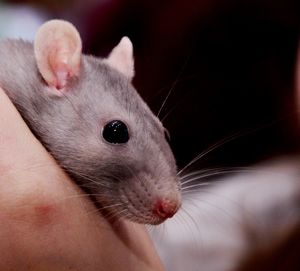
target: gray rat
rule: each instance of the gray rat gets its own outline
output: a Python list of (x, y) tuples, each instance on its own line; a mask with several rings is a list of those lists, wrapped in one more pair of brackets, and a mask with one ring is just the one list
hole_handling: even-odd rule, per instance
[(90, 193), (99, 205), (113, 216), (127, 218), (133, 221), (146, 224), (159, 224), (176, 213), (181, 203), (180, 187), (175, 160), (165, 137), (165, 131), (161, 123), (153, 114), (130, 83), (134, 73), (132, 45), (128, 38), (124, 37), (112, 51), (108, 57), (104, 59), (83, 55), (80, 36), (72, 24), (59, 20), (45, 22), (38, 30), (34, 43), (18, 40), (4, 40), (0, 42), (0, 85), (5, 91), (35, 135), (76, 182)]

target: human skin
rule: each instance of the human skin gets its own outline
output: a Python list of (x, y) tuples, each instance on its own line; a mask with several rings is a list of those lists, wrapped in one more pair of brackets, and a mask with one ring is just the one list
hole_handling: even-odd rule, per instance
[(0, 87), (0, 228), (0, 270), (109, 270), (136, 271), (164, 270), (144, 226), (135, 224), (128, 221), (121, 221), (115, 225), (110, 224), (99, 213), (96, 208), (86, 195), (73, 183), (39, 142), (32, 134), (11, 102)]

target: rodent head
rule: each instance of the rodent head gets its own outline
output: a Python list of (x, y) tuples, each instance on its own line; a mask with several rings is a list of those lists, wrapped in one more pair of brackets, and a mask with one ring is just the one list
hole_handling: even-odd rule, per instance
[[(165, 138), (165, 130), (161, 123), (152, 113), (133, 87), (131, 81), (134, 73), (131, 41), (125, 37), (112, 51), (108, 58), (102, 59), (81, 55), (81, 41), (78, 33), (72, 25), (66, 22), (56, 20), (45, 23), (39, 30), (35, 42), (35, 54), (39, 71), (47, 85), (48, 97), (50, 105), (46, 106), (41, 116), (45, 116), (45, 126), (41, 137), (63, 167), (83, 186), (91, 193), (104, 210), (108, 211), (112, 216), (123, 217), (143, 224), (157, 224), (174, 215), (181, 204), (180, 185), (174, 158), (169, 146)], [(56, 127), (52, 132), (50, 127), (47, 123), (51, 123), (51, 127)]]

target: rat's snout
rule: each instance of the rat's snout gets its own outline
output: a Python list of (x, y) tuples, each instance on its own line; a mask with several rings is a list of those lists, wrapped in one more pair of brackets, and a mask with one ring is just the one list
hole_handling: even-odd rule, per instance
[[(157, 225), (163, 222), (167, 219), (173, 217), (181, 206), (181, 196), (179, 180), (172, 178), (161, 179), (159, 185), (152, 178), (147, 175), (146, 176), (141, 174), (138, 179), (142, 181), (137, 182), (136, 178), (132, 179), (129, 185), (121, 183), (119, 193), (118, 201), (120, 200), (126, 205), (128, 212), (128, 216), (131, 220), (139, 223)], [(122, 209), (120, 211), (125, 212)]]
[(154, 215), (158, 216), (159, 218), (165, 220), (163, 219), (171, 218), (177, 211), (180, 207), (180, 201), (177, 199), (158, 199), (155, 204), (154, 207), (153, 211)]

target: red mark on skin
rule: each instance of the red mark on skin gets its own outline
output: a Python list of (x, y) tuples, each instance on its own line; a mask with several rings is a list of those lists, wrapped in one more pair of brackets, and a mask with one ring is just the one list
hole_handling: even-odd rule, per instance
[(52, 224), (56, 216), (57, 212), (55, 207), (52, 206), (54, 205), (48, 204), (40, 204), (36, 206), (35, 205), (34, 210), (35, 219), (34, 222), (35, 226), (40, 227), (46, 226)]

